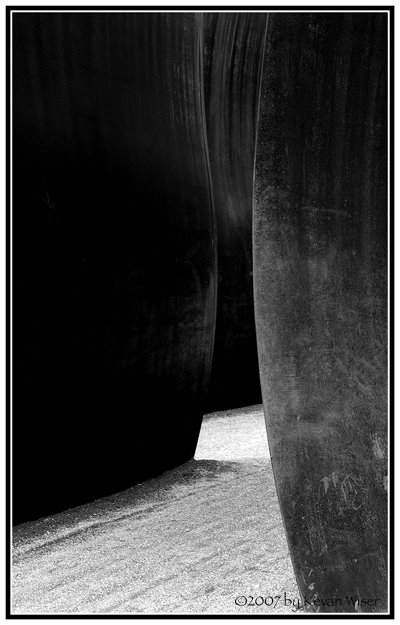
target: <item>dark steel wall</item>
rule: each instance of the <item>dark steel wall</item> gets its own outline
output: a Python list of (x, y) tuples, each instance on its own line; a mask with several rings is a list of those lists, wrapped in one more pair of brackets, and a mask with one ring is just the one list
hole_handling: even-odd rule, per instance
[(14, 508), (15, 520), (31, 518), (123, 488), (194, 456), (211, 362), (215, 319), (215, 247), (202, 93), (202, 16), (193, 14), (74, 14), (31, 14), (14, 16), (13, 164), (14, 224)]
[(210, 410), (244, 406), (261, 402), (254, 317), (252, 261), (252, 223), (255, 146), (262, 62), (267, 18), (266, 14), (242, 13), (231, 14), (211, 13), (205, 17), (205, 97), (208, 140), (212, 177), (213, 199), (218, 237), (218, 281), (217, 320), (211, 383), (208, 405)]
[[(193, 457), (204, 411), (259, 401), (259, 379), (255, 354), (251, 269), (251, 211), (255, 129), (265, 16), (181, 14), (57, 14), (34, 13), (13, 15), (13, 202), (14, 358), (13, 431), (14, 522), (27, 520), (122, 489)], [(215, 331), (217, 284), (217, 229), (219, 237), (221, 299), (212, 390), (206, 405)]]
[[(264, 403), (275, 478), (301, 594), (316, 603), (308, 609), (323, 612), (386, 611), (387, 457), (387, 15), (346, 13), (342, 14), (272, 14), (266, 52), (257, 159), (254, 237), (256, 322)], [(360, 597), (360, 605), (350, 606), (345, 597)]]

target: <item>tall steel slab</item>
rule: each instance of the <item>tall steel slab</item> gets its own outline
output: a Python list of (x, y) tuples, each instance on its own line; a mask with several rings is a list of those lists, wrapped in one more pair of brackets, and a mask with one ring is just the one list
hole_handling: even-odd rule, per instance
[(253, 188), (257, 118), (259, 102), (262, 64), (267, 22), (267, 13), (206, 13), (205, 18), (204, 75), (206, 120), (212, 179), (213, 202), (216, 219), (218, 259), (218, 287), (217, 320), (213, 364), (210, 386), (209, 409), (215, 410), (261, 403), (261, 397), (255, 332), (252, 263), (252, 222)]
[(41, 13), (13, 14), (13, 273), (14, 285), (13, 500), (14, 522), (35, 518), (127, 487), (193, 457), (199, 431), (210, 369), (215, 321), (216, 281), (215, 233), (213, 223), (203, 95), (203, 15), (194, 13)]
[(297, 580), (308, 610), (315, 612), (384, 612), (387, 608), (387, 172), (387, 14), (372, 13), (272, 14), (266, 52), (257, 159), (254, 233), (255, 306), (260, 367), (265, 412), (275, 478)]

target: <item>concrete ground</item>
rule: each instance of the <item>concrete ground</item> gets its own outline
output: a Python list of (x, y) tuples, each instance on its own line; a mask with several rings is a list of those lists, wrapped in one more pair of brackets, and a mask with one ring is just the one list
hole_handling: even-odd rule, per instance
[(288, 600), (299, 600), (276, 495), (261, 406), (209, 415), (204, 419), (195, 459), (161, 476), (117, 494), (53, 516), (17, 526), (13, 537), (12, 614), (45, 614), (220, 615), (261, 615), (294, 614)]

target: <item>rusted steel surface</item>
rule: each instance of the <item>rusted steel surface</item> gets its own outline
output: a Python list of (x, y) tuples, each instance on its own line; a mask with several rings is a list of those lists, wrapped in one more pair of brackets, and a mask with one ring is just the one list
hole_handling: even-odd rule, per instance
[(387, 608), (387, 251), (387, 122), (387, 15), (346, 13), (342, 14), (274, 14), (270, 22), (266, 53), (257, 158), (254, 228), (255, 304), (261, 378), (270, 448), (279, 498), (299, 587), (311, 612), (384, 612)]
[(208, 13), (205, 18), (204, 70), (205, 104), (208, 141), (212, 176), (213, 205), (215, 210), (218, 247), (218, 293), (216, 335), (209, 402), (210, 410), (245, 406), (261, 402), (254, 317), (252, 262), (252, 221), (253, 187), (257, 117), (260, 92), (261, 72), (267, 20), (267, 13)]
[(215, 245), (202, 87), (203, 21), (202, 14), (66, 13), (30, 13), (13, 15), (13, 81), (14, 351), (14, 521), (25, 520), (74, 505), (131, 485), (194, 456), (211, 364), (216, 302)]
[[(252, 199), (256, 125), (266, 14), (70, 13), (13, 15), (13, 105), (14, 333), (14, 520), (32, 518), (129, 486), (192, 457), (204, 411), (258, 402), (260, 393), (254, 327), (251, 252)], [(215, 332), (217, 337), (211, 389), (209, 383)], [(58, 488), (48, 493), (55, 479)], [(215, 330), (217, 307), (220, 319)]]

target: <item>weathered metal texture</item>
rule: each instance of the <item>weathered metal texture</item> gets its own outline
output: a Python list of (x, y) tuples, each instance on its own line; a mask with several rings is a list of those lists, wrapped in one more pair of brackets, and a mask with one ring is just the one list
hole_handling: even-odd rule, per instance
[(127, 487), (194, 456), (211, 363), (216, 301), (215, 246), (202, 86), (203, 24), (202, 14), (66, 13), (30, 13), (13, 15), (13, 194), (14, 364), (13, 447), (14, 522), (30, 519)]
[(297, 580), (308, 610), (318, 612), (381, 612), (387, 609), (387, 242), (387, 26), (385, 14), (274, 14), (271, 18), (266, 54), (257, 158), (254, 229), (255, 301), (259, 356), (265, 412), (275, 478)]
[(210, 410), (261, 403), (254, 317), (252, 262), (252, 215), (256, 125), (260, 92), (261, 72), (267, 17), (266, 13), (207, 13), (205, 18), (204, 75), (206, 120), (212, 179), (213, 200), (218, 238), (218, 310), (209, 402)]

